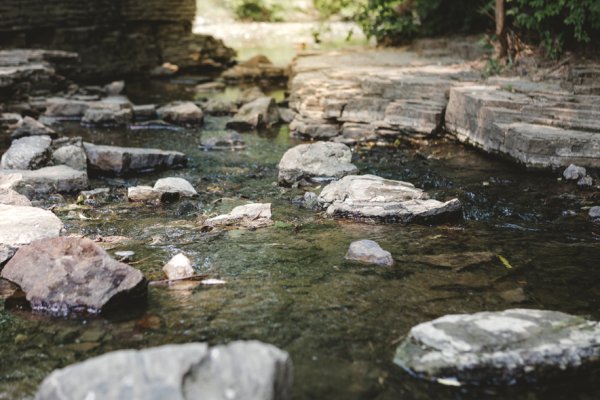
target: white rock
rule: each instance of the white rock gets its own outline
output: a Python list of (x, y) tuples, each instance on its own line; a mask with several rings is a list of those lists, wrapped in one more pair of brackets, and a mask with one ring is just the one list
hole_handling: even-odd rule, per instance
[(178, 193), (183, 196), (191, 197), (192, 196), (197, 195), (197, 193), (193, 186), (186, 180), (182, 178), (176, 177), (168, 177), (157, 180), (154, 186), (154, 190), (159, 192), (174, 193)]
[(188, 278), (194, 275), (195, 273), (190, 260), (184, 254), (180, 253), (172, 258), (163, 268), (165, 274), (169, 280), (182, 279)]

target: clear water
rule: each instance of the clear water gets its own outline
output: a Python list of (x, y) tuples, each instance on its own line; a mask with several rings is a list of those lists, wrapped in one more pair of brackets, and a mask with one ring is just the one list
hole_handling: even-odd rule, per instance
[[(180, 250), (193, 260), (198, 271), (228, 282), (222, 286), (187, 288), (150, 287), (148, 308), (109, 318), (61, 319), (19, 311), (0, 310), (0, 400), (32, 397), (40, 381), (53, 369), (118, 349), (200, 341), (217, 344), (239, 339), (258, 339), (278, 346), (291, 354), (295, 369), (294, 399), (598, 399), (600, 392), (598, 374), (557, 382), (507, 388), (450, 388), (413, 379), (392, 363), (395, 347), (413, 325), (445, 314), (521, 307), (548, 308), (600, 319), (600, 227), (589, 222), (584, 208), (600, 202), (599, 192), (578, 190), (575, 185), (557, 181), (558, 173), (528, 173), (510, 164), (443, 139), (416, 144), (398, 143), (393, 147), (355, 148), (354, 159), (361, 172), (410, 181), (440, 200), (458, 196), (464, 204), (464, 220), (439, 226), (367, 224), (333, 220), (293, 205), (291, 200), (303, 191), (276, 187), (277, 164), (284, 151), (295, 144), (285, 125), (265, 132), (245, 134), (248, 149), (237, 152), (203, 152), (196, 148), (203, 136), (222, 133), (226, 118), (208, 118), (202, 129), (179, 132), (164, 131), (88, 130), (71, 123), (62, 128), (64, 135), (81, 135), (94, 143), (154, 147), (184, 151), (189, 157), (189, 168), (127, 178), (92, 179), (93, 187), (112, 186), (115, 195), (112, 201), (92, 207), (56, 209), (70, 234), (127, 236), (133, 240), (108, 251), (135, 250), (138, 266), (150, 280), (162, 279), (162, 265)], [(254, 231), (232, 230), (218, 234), (201, 232), (197, 215), (226, 212), (245, 202), (272, 202), (275, 226)], [(163, 176), (180, 176), (189, 180), (200, 193), (199, 199), (161, 206), (132, 205), (124, 200), (125, 185), (148, 184)], [(393, 254), (397, 264), (391, 268), (360, 265), (343, 260), (350, 241), (371, 238)], [(456, 254), (469, 251), (485, 251), (504, 256), (514, 268), (508, 270), (497, 258), (458, 272), (425, 262), (422, 256)], [(130, 84), (130, 97), (136, 104), (195, 96), (178, 84)], [(502, 297), (500, 293), (521, 287), (528, 299), (518, 304)], [(66, 202), (73, 204), (76, 198), (66, 196)], [(563, 214), (572, 209), (574, 217)]]

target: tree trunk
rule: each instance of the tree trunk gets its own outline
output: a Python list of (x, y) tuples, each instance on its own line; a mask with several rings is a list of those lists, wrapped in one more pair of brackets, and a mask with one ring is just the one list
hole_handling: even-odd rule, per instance
[(506, 32), (506, 28), (505, 21), (506, 17), (505, 0), (496, 0), (495, 12), (496, 32), (498, 43), (496, 50), (496, 54), (497, 58), (503, 58), (507, 56), (508, 50), (508, 44)]

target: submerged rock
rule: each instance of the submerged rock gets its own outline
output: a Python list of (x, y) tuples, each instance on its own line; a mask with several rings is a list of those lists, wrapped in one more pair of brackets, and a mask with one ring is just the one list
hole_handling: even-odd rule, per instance
[(345, 259), (353, 261), (357, 261), (372, 264), (387, 266), (391, 266), (395, 263), (390, 252), (383, 250), (375, 241), (369, 240), (360, 240), (352, 242), (345, 256)]
[(17, 128), (11, 133), (11, 139), (13, 140), (28, 136), (45, 136), (56, 137), (57, 135), (55, 131), (38, 121), (33, 118), (26, 116), (19, 124)]
[(170, 280), (183, 279), (191, 277), (195, 274), (192, 264), (188, 257), (181, 253), (179, 253), (171, 258), (169, 262), (162, 269), (166, 276)]
[(169, 122), (186, 125), (200, 125), (203, 121), (203, 112), (194, 102), (172, 102), (156, 110), (158, 117)]
[(60, 237), (35, 241), (26, 246), (21, 247), (3, 269), (0, 276), (20, 286), (33, 310), (59, 315), (67, 315), (71, 313), (99, 313), (121, 302), (146, 299), (146, 280), (140, 271), (127, 265), (116, 261), (103, 249), (87, 238)]
[(488, 383), (509, 384), (521, 381), (528, 381), (583, 367), (600, 361), (600, 323), (554, 311), (524, 309), (510, 309), (505, 311), (468, 314), (448, 315), (413, 327), (405, 340), (397, 349), (394, 362), (412, 374), (430, 380), (450, 380), (459, 383), (483, 384)]
[(291, 359), (287, 353), (273, 346), (256, 341), (239, 341), (210, 348), (204, 343), (193, 343), (178, 345), (169, 345), (141, 350), (124, 350), (108, 353), (55, 371), (43, 380), (35, 399), (41, 400), (94, 398), (99, 399), (119, 399), (125, 397), (129, 400), (190, 399), (221, 400), (227, 399), (248, 400), (291, 400), (291, 389), (293, 377)]
[(567, 180), (579, 180), (585, 177), (586, 175), (586, 169), (583, 167), (578, 166), (574, 164), (570, 164), (564, 171), (563, 173), (563, 177)]
[(63, 225), (59, 218), (55, 216), (52, 212), (38, 208), (25, 205), (8, 205), (0, 204), (0, 266), (13, 255), (18, 248), (39, 239), (50, 238), (61, 235)]
[(261, 97), (249, 103), (244, 104), (231, 120), (226, 123), (226, 128), (241, 131), (252, 130), (271, 126), (278, 123), (280, 118), (279, 111), (274, 99), (267, 97)]
[(0, 170), (0, 187), (4, 187), (11, 188), (20, 193), (31, 191), (35, 194), (43, 194), (61, 192), (73, 192), (86, 189), (88, 185), (88, 179), (86, 171), (79, 171), (65, 165), (59, 165), (39, 169), (31, 171), (27, 170)]
[(153, 189), (161, 193), (178, 193), (182, 196), (190, 197), (197, 195), (197, 192), (191, 184), (186, 180), (182, 178), (176, 177), (169, 177), (165, 178), (162, 178), (156, 181)]
[(222, 215), (205, 220), (205, 226), (213, 227), (222, 226), (239, 226), (254, 229), (269, 226), (273, 224), (271, 217), (271, 203), (254, 203), (236, 207), (228, 214)]
[(304, 144), (298, 145), (287, 151), (283, 156), (278, 165), (279, 172), (278, 179), (278, 184), (286, 186), (290, 186), (299, 181), (306, 180), (328, 181), (341, 178), (346, 175), (358, 172), (356, 167), (351, 162), (352, 154), (350, 148), (345, 145), (340, 143), (320, 142), (309, 144)]
[(103, 173), (111, 173), (119, 175), (124, 174), (182, 167), (186, 165), (187, 161), (187, 157), (182, 153), (173, 151), (167, 151), (158, 149), (122, 147), (101, 145), (95, 145), (84, 141), (84, 147), (88, 160), (89, 167), (94, 170)]
[(137, 202), (157, 201), (161, 199), (162, 193), (149, 186), (136, 186), (134, 187), (129, 187), (127, 194), (129, 201)]
[(457, 198), (443, 203), (432, 199), (423, 191), (406, 182), (389, 180), (373, 175), (348, 175), (338, 181), (331, 183), (324, 188), (318, 198), (321, 208), (326, 209), (328, 214), (335, 216), (371, 220), (380, 220), (407, 223), (415, 221), (430, 220), (445, 216), (455, 215), (461, 211), (461, 204)]
[(12, 141), (10, 148), (1, 157), (0, 168), (7, 169), (19, 169), (24, 170), (41, 168), (47, 165), (51, 157), (51, 147), (52, 139), (48, 136), (30, 136)]
[(209, 151), (213, 150), (217, 151), (224, 150), (241, 150), (246, 147), (245, 142), (243, 138), (239, 133), (235, 132), (227, 132), (226, 134), (208, 138), (202, 140), (200, 147), (200, 149)]

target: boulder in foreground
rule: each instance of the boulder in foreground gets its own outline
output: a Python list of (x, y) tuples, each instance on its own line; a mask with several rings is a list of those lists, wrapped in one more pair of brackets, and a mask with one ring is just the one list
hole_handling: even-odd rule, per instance
[(528, 309), (510, 309), (499, 312), (483, 312), (472, 314), (448, 315), (413, 327), (405, 340), (397, 349), (394, 362), (412, 374), (425, 379), (458, 384), (511, 384), (516, 382), (536, 380), (574, 370), (600, 361), (600, 323), (559, 312)]
[(15, 252), (19, 247), (40, 239), (49, 238), (59, 236), (63, 229), (63, 225), (59, 218), (50, 211), (28, 205), (16, 206), (18, 205), (6, 205), (0, 204), (0, 265), (7, 261)]
[(314, 180), (318, 181), (339, 179), (346, 175), (355, 173), (359, 170), (351, 162), (352, 154), (350, 148), (344, 144), (340, 143), (326, 142), (318, 142), (310, 144), (304, 144), (298, 145), (288, 150), (283, 156), (278, 166), (279, 170), (278, 181), (279, 185), (290, 186), (297, 182), (304, 180)]
[(288, 354), (274, 346), (255, 341), (237, 341), (231, 343), (210, 348), (204, 343), (193, 343), (177, 345), (169, 345), (141, 350), (122, 350), (109, 353), (54, 371), (42, 383), (36, 396), (36, 400), (124, 399), (131, 400), (188, 399), (221, 400), (291, 400), (292, 372), (292, 363)]
[(55, 315), (65, 315), (82, 313), (97, 314), (119, 305), (130, 305), (145, 300), (147, 290), (145, 278), (140, 271), (128, 265), (115, 260), (103, 249), (88, 238), (59, 237), (39, 240), (20, 248), (3, 269), (0, 276), (20, 286), (34, 311), (45, 312)]
[(430, 199), (427, 193), (407, 182), (391, 180), (372, 175), (348, 175), (337, 181), (331, 183), (324, 188), (318, 198), (319, 206), (326, 210), (328, 214), (338, 217), (350, 218), (364, 220), (377, 220), (406, 223), (412, 222), (429, 221), (445, 217), (456, 216), (461, 210), (461, 203), (457, 198), (446, 202)]

